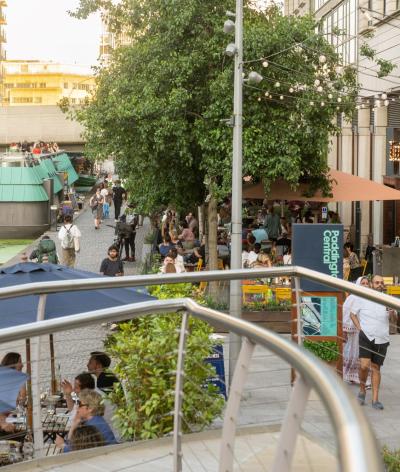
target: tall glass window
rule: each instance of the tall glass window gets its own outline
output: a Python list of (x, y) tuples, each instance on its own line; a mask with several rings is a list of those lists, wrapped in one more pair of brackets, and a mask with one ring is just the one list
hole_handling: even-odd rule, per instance
[[(344, 64), (351, 64), (357, 62), (357, 0), (345, 0), (322, 19), (320, 29), (321, 34), (325, 35), (328, 42), (330, 42), (337, 50), (341, 57)], [(316, 0), (320, 1), (324, 0)]]
[(323, 5), (329, 1), (330, 0), (315, 0), (315, 10), (317, 10), (323, 6)]

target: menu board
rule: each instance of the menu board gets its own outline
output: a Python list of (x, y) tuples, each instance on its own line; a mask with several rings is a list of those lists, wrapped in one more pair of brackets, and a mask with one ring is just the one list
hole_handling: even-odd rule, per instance
[(332, 336), (337, 336), (338, 305), (336, 296), (322, 296), (305, 296), (301, 297), (301, 313), (303, 332), (303, 336), (323, 336), (327, 337)]

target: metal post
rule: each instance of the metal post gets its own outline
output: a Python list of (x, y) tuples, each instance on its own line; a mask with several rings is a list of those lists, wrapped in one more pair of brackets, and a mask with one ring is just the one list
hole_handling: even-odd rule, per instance
[[(232, 176), (232, 200), (231, 229), (231, 269), (240, 269), (242, 264), (241, 262), (242, 242), (242, 123), (243, 79), (242, 75), (243, 69), (243, 0), (236, 0), (235, 37), (235, 43), (237, 50), (235, 55), (234, 74), (234, 109), (233, 116), (234, 120), (233, 139)], [(230, 315), (239, 318), (242, 316), (241, 284), (241, 280), (232, 280), (230, 284)], [(237, 335), (230, 334), (229, 376), (230, 382), (232, 379), (236, 361), (240, 347), (239, 343), (240, 339)]]
[(250, 363), (255, 346), (255, 344), (247, 338), (244, 338), (232, 380), (225, 412), (222, 433), (219, 466), (219, 472), (233, 472), (234, 447), (236, 428), (236, 424), (243, 390), (246, 380)]
[(301, 376), (298, 375), (292, 392), (283, 423), (282, 422), (281, 432), (273, 466), (271, 470), (273, 472), (289, 472), (291, 469), (291, 464), (295, 451), (297, 438), (304, 415), (306, 406), (311, 388), (306, 384)]
[(296, 306), (297, 328), (297, 341), (299, 345), (302, 345), (303, 334), (302, 329), (301, 305), (300, 289), (300, 279), (297, 277), (294, 278), (295, 284)]
[[(43, 435), (41, 419), (40, 388), (39, 372), (40, 350), (40, 336), (33, 339), (32, 359), (32, 363), (31, 367), (32, 371), (32, 408), (34, 445), (35, 457), (42, 457), (44, 445), (43, 439)], [(37, 321), (41, 321), (44, 320), (47, 295), (42, 294), (39, 298), (37, 313)]]
[(182, 434), (181, 430), (183, 394), (184, 372), (185, 347), (188, 331), (188, 316), (187, 312), (183, 312), (179, 341), (177, 365), (175, 391), (174, 414), (173, 447), (173, 472), (182, 472)]

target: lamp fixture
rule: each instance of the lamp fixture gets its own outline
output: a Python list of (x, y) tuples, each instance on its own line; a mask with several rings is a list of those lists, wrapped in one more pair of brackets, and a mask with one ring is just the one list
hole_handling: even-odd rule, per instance
[(238, 50), (235, 44), (233, 43), (229, 43), (226, 48), (225, 53), (227, 56), (232, 57), (236, 55), (238, 51)]

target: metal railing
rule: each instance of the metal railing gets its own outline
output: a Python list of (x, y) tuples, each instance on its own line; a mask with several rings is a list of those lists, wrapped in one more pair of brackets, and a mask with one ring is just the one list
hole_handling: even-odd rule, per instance
[[(190, 299), (152, 301), (104, 309), (0, 330), (0, 343), (24, 339), (103, 322), (125, 320), (156, 313), (183, 311), (189, 315), (183, 316), (178, 353), (178, 368), (176, 374), (174, 438), (174, 472), (182, 471), (181, 416), (182, 394), (182, 379), (184, 375), (184, 356), (188, 317), (192, 315), (210, 323), (216, 323), (244, 338), (232, 380), (224, 418), (219, 465), (220, 472), (231, 472), (233, 468), (235, 434), (239, 405), (255, 345), (261, 345), (289, 363), (298, 373), (283, 424), (273, 467), (274, 472), (290, 471), (296, 441), (311, 388), (318, 393), (330, 417), (337, 439), (341, 470), (362, 472), (383, 470), (378, 445), (367, 421), (339, 378), (327, 369), (323, 363), (293, 343), (274, 333), (244, 321), (202, 306)], [(295, 277), (295, 289), (299, 291), (299, 277), (304, 277), (400, 310), (400, 300), (302, 267), (284, 267), (256, 270), (215, 271), (185, 274), (134, 276), (113, 279), (107, 278), (28, 284), (0, 289), (0, 298), (4, 298), (36, 294), (41, 295), (38, 310), (38, 320), (42, 319), (47, 294), (63, 291), (87, 290), (96, 288), (127, 287), (158, 284), (287, 276)]]

